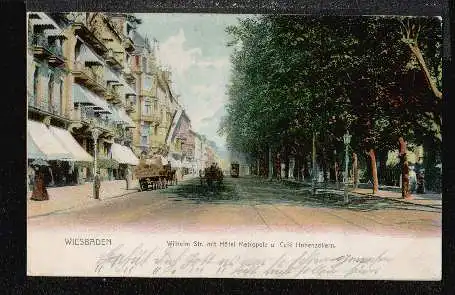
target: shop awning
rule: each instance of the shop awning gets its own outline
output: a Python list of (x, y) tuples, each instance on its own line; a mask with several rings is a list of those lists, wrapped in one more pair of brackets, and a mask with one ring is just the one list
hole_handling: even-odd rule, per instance
[(83, 40), (78, 37), (77, 38), (82, 42), (83, 42), (80, 48), (80, 50), (79, 54), (76, 58), (76, 61), (88, 62), (92, 63), (96, 63), (102, 65), (104, 65), (103, 59), (96, 54), (85, 44)]
[(73, 99), (73, 103), (75, 104), (79, 104), (91, 106), (98, 112), (109, 113), (111, 113), (111, 111), (108, 103), (89, 90), (78, 84), (73, 84), (72, 89)]
[(130, 148), (116, 143), (113, 143), (111, 147), (112, 158), (119, 162), (120, 164), (124, 164), (133, 165), (135, 166), (139, 164), (139, 160), (134, 154)]
[(119, 81), (119, 79), (117, 75), (107, 66), (105, 66), (104, 69), (104, 77), (107, 82), (114, 82), (118, 83)]
[(39, 149), (31, 137), (29, 133), (27, 133), (27, 155), (28, 159), (43, 159), (43, 160), (47, 159), (46, 155), (42, 152)]
[(134, 153), (129, 147), (123, 146), (124, 149), (126, 154), (128, 157), (130, 159), (128, 164), (132, 165), (136, 165), (135, 166), (139, 164), (139, 160)]
[(128, 127), (133, 128), (135, 127), (135, 123), (134, 122), (126, 113), (124, 109), (120, 109), (118, 112), (119, 115), (122, 120), (127, 126)]
[(119, 76), (118, 75), (119, 80), (119, 84), (121, 84), (123, 85), (122, 90), (122, 94), (125, 95), (136, 95), (136, 91), (129, 85), (123, 77)]
[(93, 161), (93, 157), (85, 151), (68, 131), (60, 128), (57, 128), (52, 126), (49, 128), (51, 131), (64, 147), (71, 153), (73, 157), (76, 161), (91, 162)]
[(125, 124), (128, 128), (132, 128), (136, 127), (134, 122), (126, 113), (124, 109), (111, 108), (111, 112), (112, 111), (110, 116), (112, 121), (122, 124)]
[[(42, 123), (36, 121), (28, 120), (27, 125), (28, 130), (27, 131), (30, 137), (33, 141), (39, 151), (40, 151), (46, 156), (46, 160), (59, 160), (70, 161), (74, 160), (71, 153), (67, 150), (65, 148), (47, 127)], [(34, 152), (36, 153), (36, 149)]]

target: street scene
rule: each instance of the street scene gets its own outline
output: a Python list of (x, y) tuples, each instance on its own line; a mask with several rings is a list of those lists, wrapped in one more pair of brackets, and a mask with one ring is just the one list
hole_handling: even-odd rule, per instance
[(442, 95), (442, 21), (436, 17), (340, 17), (195, 14), (63, 13), (28, 13), (27, 76), (28, 113), (27, 130), (27, 231), (56, 229), (75, 230), (81, 229), (150, 232), (284, 231), (300, 233), (339, 232), (343, 234), (440, 238), (442, 206), (441, 117)]

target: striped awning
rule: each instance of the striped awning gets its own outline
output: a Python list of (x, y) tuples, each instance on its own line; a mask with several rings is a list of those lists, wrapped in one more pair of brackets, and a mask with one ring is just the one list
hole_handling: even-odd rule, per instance
[(112, 82), (119, 83), (120, 81), (118, 76), (107, 66), (105, 66), (104, 69), (104, 76), (106, 81), (108, 82)]
[(28, 120), (27, 125), (28, 139), (33, 140), (26, 146), (31, 148), (29, 156), (36, 157), (37, 155), (42, 156), (40, 153), (44, 154), (46, 156), (45, 160), (53, 160), (74, 161), (73, 155), (65, 148), (45, 124), (32, 120)]
[(78, 84), (73, 84), (72, 90), (73, 94), (73, 104), (80, 104), (85, 105), (92, 106), (96, 112), (105, 113), (111, 113), (111, 111), (108, 103), (99, 97), (94, 93), (82, 86)]
[(76, 58), (76, 61), (86, 62), (95, 63), (102, 65), (104, 65), (105, 64), (102, 58), (100, 57), (95, 53), (85, 44), (83, 40), (78, 37), (77, 37), (82, 43), (79, 54)]
[(46, 155), (41, 151), (33, 140), (29, 133), (27, 131), (27, 155), (28, 159), (43, 159), (43, 160), (47, 159)]
[(51, 126), (49, 129), (62, 145), (63, 147), (71, 153), (73, 157), (76, 161), (91, 162), (93, 161), (93, 157), (84, 150), (74, 138), (67, 130)]
[(112, 158), (122, 164), (134, 165), (135, 166), (139, 164), (139, 160), (130, 148), (116, 143), (113, 143), (111, 147)]
[(118, 109), (114, 107), (112, 107), (111, 110), (112, 112), (110, 116), (112, 120), (112, 121), (120, 123), (125, 125), (129, 128), (133, 128), (135, 127), (135, 123), (134, 122), (126, 113), (124, 109)]
[(135, 127), (135, 123), (134, 122), (126, 113), (124, 109), (120, 109), (119, 112), (119, 114), (123, 121), (127, 126), (128, 127), (133, 128)]
[(122, 90), (122, 94), (125, 95), (137, 95), (136, 91), (127, 83), (123, 77), (119, 76), (119, 84), (121, 84), (123, 85)]

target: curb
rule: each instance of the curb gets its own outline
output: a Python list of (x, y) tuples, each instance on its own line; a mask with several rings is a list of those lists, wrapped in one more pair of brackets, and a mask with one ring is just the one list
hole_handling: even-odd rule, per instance
[[(35, 215), (27, 216), (27, 219), (31, 219), (40, 217), (47, 216), (55, 214), (59, 214), (64, 212), (69, 211), (76, 209), (80, 209), (93, 207), (99, 205), (100, 203), (96, 203), (87, 205), (87, 203), (84, 203), (84, 205), (78, 206), (73, 206), (68, 208), (55, 210), (47, 213), (39, 214)], [(119, 195), (114, 196), (107, 199), (100, 199), (100, 202), (104, 201), (105, 200), (115, 199), (135, 193), (139, 192), (138, 189), (135, 189), (130, 192), (129, 192)]]
[[(349, 194), (356, 194), (361, 196), (365, 196), (379, 198), (389, 200), (400, 203), (412, 205), (417, 206), (421, 206), (436, 209), (442, 210), (442, 206), (440, 207), (432, 205), (426, 204), (418, 204), (404, 200), (394, 198), (390, 198), (384, 197), (378, 195), (374, 195), (366, 193), (362, 193), (349, 191)], [(297, 184), (301, 184), (305, 187), (307, 187), (308, 186), (304, 184), (306, 183), (301, 183), (296, 181), (288, 180), (283, 180), (289, 183)], [(320, 188), (316, 187), (316, 190), (329, 190), (326, 188)], [(344, 192), (343, 190), (331, 189), (329, 189), (335, 191)]]
[(405, 200), (393, 198), (388, 198), (375, 195), (369, 194), (357, 193), (357, 194), (365, 196), (374, 197), (385, 199), (400, 203), (412, 205), (419, 206), (428, 207), (430, 208), (442, 210), (442, 206), (440, 207), (435, 206), (426, 204), (418, 204), (410, 202)]

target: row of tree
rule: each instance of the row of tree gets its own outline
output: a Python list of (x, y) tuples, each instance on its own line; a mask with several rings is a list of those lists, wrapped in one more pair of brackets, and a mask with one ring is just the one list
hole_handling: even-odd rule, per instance
[(313, 140), (317, 150), (317, 161), (324, 167), (333, 167), (339, 160), (336, 155), (343, 154), (343, 135), (348, 129), (352, 136), (351, 146), (355, 157), (359, 154), (367, 155), (370, 160), (370, 171), (374, 184), (374, 191), (378, 189), (376, 154), (387, 155), (387, 151), (399, 149), (403, 179), (403, 197), (408, 195), (407, 142), (424, 146), (429, 160), (434, 160), (440, 150), (441, 138), (441, 91), (442, 69), (441, 46), (442, 40), (440, 19), (435, 18), (373, 17), (353, 17), (262, 16), (240, 20), (238, 25), (226, 28), (231, 38), (227, 46), (233, 46), (231, 82), (228, 87), (229, 102), (227, 106), (227, 116), (223, 118), (219, 133), (226, 135), (230, 148), (247, 153), (258, 159), (264, 157), (270, 148), (285, 155), (286, 162), (290, 154), (300, 159), (303, 166), (313, 151)]

